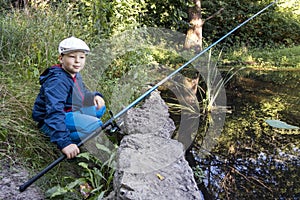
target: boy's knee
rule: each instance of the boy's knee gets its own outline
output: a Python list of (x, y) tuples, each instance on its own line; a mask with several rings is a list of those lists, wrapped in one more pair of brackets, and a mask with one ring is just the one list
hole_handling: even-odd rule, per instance
[(87, 107), (84, 107), (80, 109), (80, 112), (83, 114), (96, 117), (99, 118), (101, 118), (104, 114), (106, 110), (106, 107), (105, 106), (101, 107), (98, 111), (96, 107), (97, 106), (91, 106)]

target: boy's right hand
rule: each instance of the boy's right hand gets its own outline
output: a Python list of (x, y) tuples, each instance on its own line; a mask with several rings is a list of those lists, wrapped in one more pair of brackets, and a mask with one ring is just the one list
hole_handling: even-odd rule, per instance
[(71, 144), (62, 149), (62, 151), (67, 157), (69, 159), (76, 157), (80, 152), (80, 151), (77, 145), (75, 144)]

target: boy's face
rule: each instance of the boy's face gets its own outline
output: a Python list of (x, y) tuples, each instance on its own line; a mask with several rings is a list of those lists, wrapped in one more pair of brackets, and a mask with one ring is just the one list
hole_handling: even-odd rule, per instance
[(86, 54), (83, 52), (79, 51), (75, 51), (64, 55), (60, 55), (60, 63), (62, 64), (62, 68), (66, 71), (73, 77), (84, 68), (86, 58)]

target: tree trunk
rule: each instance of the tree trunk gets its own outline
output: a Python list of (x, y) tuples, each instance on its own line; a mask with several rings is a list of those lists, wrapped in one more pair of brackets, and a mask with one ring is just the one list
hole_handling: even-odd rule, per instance
[(187, 49), (194, 48), (199, 51), (203, 50), (202, 49), (202, 29), (204, 22), (202, 19), (201, 10), (201, 0), (193, 0), (194, 6), (194, 7), (189, 8), (189, 13), (190, 27), (188, 31), (187, 30), (187, 34), (184, 47)]
[[(192, 0), (194, 5), (194, 7), (189, 8), (189, 13), (190, 27), (187, 33), (184, 46), (185, 49), (190, 49), (192, 48), (196, 50), (196, 52), (202, 50), (202, 27), (204, 23), (202, 19), (201, 10), (201, 0)], [(194, 100), (192, 99), (197, 99), (196, 96), (198, 90), (199, 76), (199, 75), (191, 79), (187, 78), (186, 77), (183, 83), (187, 89), (188, 89), (192, 92), (186, 97), (187, 102), (191, 102)]]
[(28, 4), (28, 0), (16, 0), (11, 2), (14, 4), (12, 5), (16, 8), (20, 8), (18, 9), (22, 8), (26, 8)]

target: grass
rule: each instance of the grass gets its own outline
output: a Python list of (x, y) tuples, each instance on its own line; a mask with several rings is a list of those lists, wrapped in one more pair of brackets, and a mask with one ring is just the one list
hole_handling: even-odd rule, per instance
[[(12, 75), (8, 73), (0, 73), (0, 97), (1, 101), (0, 120), (0, 160), (5, 160), (12, 165), (20, 165), (28, 169), (30, 178), (57, 159), (61, 154), (54, 144), (50, 143), (48, 138), (44, 137), (42, 133), (40, 133), (31, 117), (31, 110), (36, 94), (38, 93), (39, 87), (35, 82), (28, 81)], [(46, 174), (36, 182), (43, 190), (48, 191), (47, 196), (62, 194), (55, 190), (55, 188), (61, 188), (56, 185), (58, 185), (62, 187), (77, 179), (82, 180), (77, 184), (88, 182), (90, 177), (84, 175), (84, 170), (77, 165), (78, 160), (74, 162), (70, 161), (62, 162), (57, 166)], [(112, 181), (114, 169), (108, 165), (110, 164), (104, 163), (99, 166), (101, 166), (101, 170), (94, 170), (99, 174), (102, 170), (106, 177), (107, 178), (100, 177), (102, 182), (98, 184), (99, 188), (103, 188), (101, 196), (111, 188), (111, 185), (104, 181), (104, 179)], [(63, 189), (69, 195), (74, 197), (75, 193), (71, 189), (69, 190)], [(81, 199), (79, 191), (76, 198)], [(93, 162), (94, 167), (99, 163)], [(90, 169), (91, 173), (95, 173), (93, 169)], [(102, 183), (106, 187), (101, 187)], [(54, 193), (49, 195), (49, 191)], [(79, 187), (79, 185), (73, 185), (75, 186)], [(85, 178), (79, 178), (83, 176)], [(88, 161), (83, 162), (88, 163)]]
[(241, 47), (237, 49), (235, 49), (230, 52), (224, 55), (222, 63), (226, 65), (234, 64), (251, 65), (249, 66), (268, 68), (266, 67), (285, 68), (300, 68), (300, 46), (296, 46), (292, 47), (273, 48), (257, 49), (249, 49), (245, 47)]

